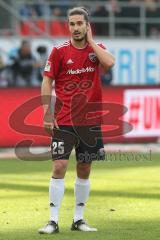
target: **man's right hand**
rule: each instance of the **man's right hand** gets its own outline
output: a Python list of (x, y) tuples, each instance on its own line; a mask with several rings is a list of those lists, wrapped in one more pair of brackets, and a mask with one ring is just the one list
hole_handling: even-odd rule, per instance
[(48, 121), (44, 120), (44, 126), (45, 130), (48, 134), (52, 136), (53, 132), (53, 128), (55, 127), (55, 128), (59, 129), (59, 127), (57, 123), (56, 119), (53, 121)]

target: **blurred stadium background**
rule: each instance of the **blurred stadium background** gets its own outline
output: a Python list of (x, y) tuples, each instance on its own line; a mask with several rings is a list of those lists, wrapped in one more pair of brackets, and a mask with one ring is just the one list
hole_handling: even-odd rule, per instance
[[(113, 0), (89, 1), (68, 1), (30, 0), (26, 1), (20, 0), (0, 0), (0, 88), (1, 116), (0, 133), (1, 131), (0, 144), (1, 147), (14, 147), (17, 142), (25, 139), (32, 138), (35, 146), (41, 146), (49, 144), (48, 138), (41, 136), (34, 136), (35, 132), (31, 135), (23, 131), (22, 126), (18, 128), (21, 123), (13, 124), (10, 123), (10, 115), (20, 106), (33, 97), (39, 95), (43, 69), (46, 60), (51, 48), (69, 38), (66, 20), (66, 12), (68, 8), (75, 6), (86, 6), (90, 11), (93, 33), (95, 41), (104, 43), (116, 58), (116, 63), (113, 69), (107, 73), (101, 70), (101, 77), (103, 89), (104, 102), (110, 102), (122, 104), (128, 108), (128, 112), (122, 118), (133, 125), (133, 130), (125, 135), (125, 126), (121, 126), (123, 129), (121, 136), (108, 137), (104, 142), (113, 143), (156, 143), (159, 141), (160, 131), (160, 49), (159, 41), (160, 33), (160, 1), (152, 0), (138, 1), (134, 0), (122, 1)], [(40, 108), (31, 111), (33, 111), (25, 120), (25, 124), (31, 124), (42, 126), (42, 116)]]
[[(74, 203), (73, 196), (73, 184), (75, 177), (75, 160), (72, 155), (66, 178), (66, 193), (62, 207), (60, 222), (62, 232), (53, 238), (59, 240), (80, 239), (116, 240), (120, 239), (141, 240), (158, 240), (160, 234), (159, 230), (160, 218), (159, 203), (160, 193), (159, 164), (160, 112), (160, 0), (133, 0), (123, 1), (119, 0), (79, 1), (63, 0), (59, 1), (49, 0), (0, 0), (0, 224), (1, 228), (0, 239), (19, 240), (39, 239), (37, 229), (48, 220), (48, 181), (50, 177), (51, 161), (30, 162), (30, 160), (43, 160), (43, 156), (50, 158), (47, 152), (50, 139), (44, 132), (42, 127), (43, 121), (42, 107), (40, 100), (40, 87), (42, 79), (42, 74), (45, 62), (52, 47), (69, 38), (66, 21), (66, 10), (73, 6), (85, 6), (90, 10), (93, 33), (96, 41), (104, 43), (116, 58), (116, 63), (113, 69), (107, 73), (101, 70), (101, 74), (104, 102), (119, 104), (127, 107), (128, 111), (122, 116), (123, 120), (132, 124), (133, 130), (126, 134), (125, 124), (121, 123), (121, 134), (112, 136), (108, 134), (104, 139), (107, 150), (107, 162), (93, 163), (93, 170), (91, 175), (92, 191), (92, 197), (88, 204), (86, 215), (90, 223), (98, 227), (99, 232), (92, 234), (71, 233), (69, 229), (72, 219), (72, 211)], [(30, 153), (26, 147), (30, 145), (34, 146)], [(110, 126), (103, 126), (104, 135)], [(16, 150), (15, 156), (15, 147), (18, 143), (22, 148)], [(19, 161), (18, 157), (22, 158), (29, 161)], [(49, 240), (49, 235), (44, 238)]]

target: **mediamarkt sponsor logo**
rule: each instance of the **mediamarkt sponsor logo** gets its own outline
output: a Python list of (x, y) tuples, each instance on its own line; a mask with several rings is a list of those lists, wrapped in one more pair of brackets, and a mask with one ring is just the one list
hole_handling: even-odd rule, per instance
[(70, 69), (67, 71), (67, 74), (79, 74), (87, 72), (94, 72), (95, 70), (95, 68), (89, 67), (85, 67), (87, 68), (78, 69), (74, 70)]

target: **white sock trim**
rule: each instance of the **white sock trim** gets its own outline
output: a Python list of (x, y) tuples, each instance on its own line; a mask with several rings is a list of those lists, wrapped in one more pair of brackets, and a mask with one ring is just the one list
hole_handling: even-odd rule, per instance
[(56, 183), (54, 184), (59, 183), (64, 183), (64, 177), (63, 179), (59, 179), (55, 178), (52, 177), (50, 180), (51, 183)]
[(82, 179), (77, 177), (76, 180), (76, 184), (84, 185), (88, 185), (90, 183), (89, 179)]

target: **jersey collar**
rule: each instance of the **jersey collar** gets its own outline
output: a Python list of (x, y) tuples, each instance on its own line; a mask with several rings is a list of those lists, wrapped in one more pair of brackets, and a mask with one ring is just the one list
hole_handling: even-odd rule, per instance
[(86, 48), (87, 48), (88, 44), (87, 42), (83, 48), (81, 48), (75, 47), (72, 43), (70, 39), (70, 43), (72, 47), (78, 50), (82, 50)]

